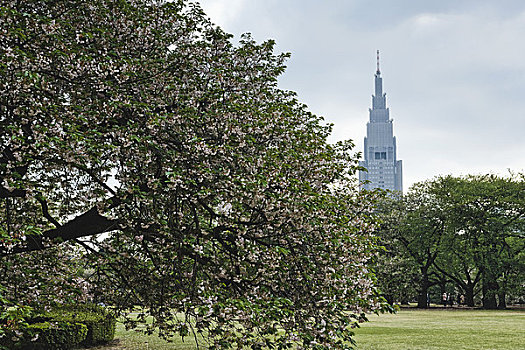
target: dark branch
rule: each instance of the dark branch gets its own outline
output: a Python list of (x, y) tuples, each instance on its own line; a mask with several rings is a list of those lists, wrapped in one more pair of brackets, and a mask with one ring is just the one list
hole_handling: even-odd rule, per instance
[(44, 232), (43, 237), (54, 239), (60, 238), (65, 241), (98, 234), (111, 231), (117, 228), (118, 220), (111, 220), (99, 214), (97, 208), (93, 206), (93, 208), (58, 228)]
[(26, 191), (21, 189), (16, 189), (9, 191), (9, 190), (5, 188), (0, 186), (0, 198), (22, 198), (26, 196)]
[(20, 245), (8, 251), (4, 251), (0, 252), (0, 256), (4, 256), (39, 250), (43, 250), (53, 246), (44, 244), (46, 238), (51, 240), (68, 241), (83, 237), (91, 236), (114, 230), (118, 228), (118, 220), (109, 219), (99, 213), (95, 206), (92, 209), (80, 215), (61, 226), (44, 232), (40, 235), (26, 235), (26, 240)]
[(43, 216), (56, 227), (61, 227), (60, 223), (54, 218), (50, 215), (49, 210), (48, 203), (40, 193), (39, 192), (36, 196), (37, 201), (41, 204)]

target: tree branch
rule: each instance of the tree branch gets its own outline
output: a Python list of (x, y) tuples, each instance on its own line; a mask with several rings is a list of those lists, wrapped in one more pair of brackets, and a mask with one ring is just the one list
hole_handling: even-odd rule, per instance
[(0, 187), (0, 198), (22, 198), (26, 196), (26, 191), (21, 189), (15, 189), (11, 190), (11, 191), (1, 186)]
[(61, 227), (61, 224), (55, 219), (50, 215), (49, 210), (48, 204), (41, 193), (37, 193), (36, 197), (35, 197), (42, 207), (42, 212), (44, 217), (53, 224), (56, 228)]
[(81, 215), (73, 219), (59, 228), (44, 232), (42, 236), (48, 238), (53, 239), (60, 238), (64, 240), (71, 240), (77, 238), (84, 237), (111, 231), (115, 229), (118, 224), (118, 220), (111, 220), (99, 214), (97, 208), (93, 206), (93, 208)]
[(0, 256), (4, 256), (39, 250), (45, 250), (53, 245), (44, 245), (45, 239), (67, 241), (111, 231), (117, 229), (119, 221), (107, 218), (98, 212), (97, 207), (93, 208), (71, 220), (63, 225), (53, 229), (45, 231), (40, 235), (26, 235), (26, 240), (19, 245), (9, 250), (0, 252)]

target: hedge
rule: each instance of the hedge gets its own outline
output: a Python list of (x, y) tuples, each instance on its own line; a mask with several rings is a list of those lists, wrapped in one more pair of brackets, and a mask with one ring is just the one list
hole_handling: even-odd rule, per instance
[(88, 331), (86, 338), (81, 344), (87, 346), (102, 344), (111, 341), (114, 337), (115, 331), (116, 319), (104, 308), (100, 306), (92, 304), (83, 304), (81, 305), (70, 305), (57, 308), (47, 314), (48, 316), (57, 321), (69, 322), (73, 323), (78, 322), (87, 325)]
[(43, 311), (38, 313), (36, 317), (28, 321), (29, 326), (20, 331), (6, 330), (4, 335), (0, 340), (0, 345), (7, 349), (22, 350), (67, 350), (79, 346), (92, 346), (108, 342), (114, 338), (115, 330), (116, 320), (105, 308), (95, 305), (75, 305), (61, 306), (47, 312)]
[(20, 350), (66, 350), (80, 345), (86, 338), (88, 331), (88, 327), (81, 323), (57, 322), (44, 322), (42, 323), (36, 323), (28, 325), (22, 332), (18, 334), (14, 331), (10, 331), (6, 332), (0, 343), (4, 346), (5, 349)]

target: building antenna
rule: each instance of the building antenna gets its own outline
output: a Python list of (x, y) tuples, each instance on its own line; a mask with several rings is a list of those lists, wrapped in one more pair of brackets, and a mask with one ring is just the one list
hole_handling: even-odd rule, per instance
[(379, 50), (377, 50), (377, 73), (380, 73), (380, 61), (379, 54)]

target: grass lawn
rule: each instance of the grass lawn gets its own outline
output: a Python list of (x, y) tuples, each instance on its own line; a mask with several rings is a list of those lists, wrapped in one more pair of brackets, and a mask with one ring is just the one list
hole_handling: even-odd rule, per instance
[(359, 350), (481, 350), (525, 350), (525, 311), (512, 310), (496, 311), (453, 309), (432, 309), (428, 310), (404, 309), (394, 315), (369, 316), (370, 322), (362, 325), (360, 329), (356, 329), (356, 339)]
[[(488, 311), (480, 310), (454, 309), (433, 309), (429, 310), (403, 309), (395, 315), (369, 316), (370, 322), (361, 324), (361, 328), (355, 330), (359, 350), (525, 350), (525, 310)], [(90, 350), (140, 350), (197, 349), (190, 337), (183, 342), (179, 339), (172, 343), (168, 343), (154, 336), (148, 337), (134, 331), (125, 331), (122, 325), (118, 323), (115, 343), (108, 346), (94, 348)]]
[[(193, 337), (184, 338), (184, 342), (182, 339), (176, 339), (172, 342), (168, 342), (160, 338), (155, 335), (147, 336), (141, 333), (134, 331), (126, 331), (122, 323), (117, 323), (117, 327), (114, 341), (106, 346), (103, 346), (88, 348), (88, 350), (170, 350), (174, 349), (189, 350), (193, 350), (197, 349)], [(202, 345), (199, 349), (203, 349)]]

